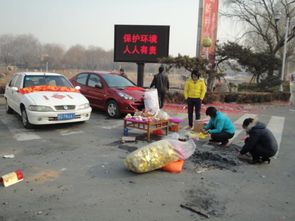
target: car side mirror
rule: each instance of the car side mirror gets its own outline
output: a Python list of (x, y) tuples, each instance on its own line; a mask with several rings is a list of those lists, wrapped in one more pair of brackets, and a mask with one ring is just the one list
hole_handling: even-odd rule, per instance
[(79, 86), (75, 86), (75, 89), (80, 90), (82, 88)]
[(103, 87), (101, 82), (99, 82), (95, 85), (95, 89), (96, 88), (102, 89)]

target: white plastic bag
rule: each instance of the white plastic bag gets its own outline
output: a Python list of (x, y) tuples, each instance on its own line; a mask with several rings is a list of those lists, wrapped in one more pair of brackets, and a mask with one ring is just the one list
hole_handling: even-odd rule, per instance
[(178, 154), (180, 158), (181, 159), (185, 160), (187, 159), (195, 152), (196, 146), (195, 141), (194, 143), (193, 139), (190, 139), (186, 141), (181, 141), (172, 139), (168, 141), (170, 142), (170, 143), (173, 147), (173, 148)]
[(169, 118), (169, 117), (168, 113), (162, 110), (159, 110), (157, 116), (157, 118), (164, 120), (168, 120)]
[(159, 110), (159, 106), (158, 95), (157, 89), (149, 89), (145, 91), (144, 95), (144, 99), (145, 111), (148, 112), (152, 113), (153, 115), (157, 115)]

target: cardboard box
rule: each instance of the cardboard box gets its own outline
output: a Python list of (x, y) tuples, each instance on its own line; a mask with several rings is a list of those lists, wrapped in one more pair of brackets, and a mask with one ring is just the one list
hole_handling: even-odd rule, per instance
[(204, 124), (208, 123), (208, 119), (199, 119), (201, 120), (196, 120), (194, 121), (193, 130), (194, 131), (198, 133), (202, 132), (202, 130), (204, 126)]
[(123, 143), (128, 142), (135, 142), (136, 141), (136, 137), (128, 136), (124, 136), (121, 138), (121, 142)]

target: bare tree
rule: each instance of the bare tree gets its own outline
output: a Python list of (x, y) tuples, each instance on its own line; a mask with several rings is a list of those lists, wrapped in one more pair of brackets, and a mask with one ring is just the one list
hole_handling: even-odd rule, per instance
[(84, 57), (85, 51), (86, 50), (83, 46), (79, 45), (74, 45), (76, 46), (72, 46), (65, 54), (63, 60), (63, 62), (66, 66), (67, 67), (80, 69), (83, 68), (83, 67), (85, 63), (85, 55)]
[(76, 45), (71, 47), (66, 51), (63, 46), (56, 44), (41, 44), (38, 39), (31, 35), (0, 35), (0, 64), (17, 66), (21, 68), (29, 69), (45, 69), (47, 63), (49, 69), (68, 68), (95, 70), (111, 70), (113, 69), (118, 70), (121, 66), (127, 71), (136, 71), (136, 65), (133, 63), (113, 63), (113, 57), (114, 53), (113, 50), (106, 51), (100, 47), (91, 46), (86, 49), (83, 45)]
[(84, 68), (85, 68), (93, 70), (109, 70), (113, 68), (113, 51), (106, 51), (99, 47), (91, 46), (85, 51), (85, 61)]
[[(278, 55), (279, 50), (284, 46), (285, 32), (285, 24), (289, 18), (290, 23), (290, 27), (289, 32), (287, 36), (287, 42), (292, 41), (295, 37), (295, 0), (226, 0), (228, 5), (227, 10), (221, 13), (224, 16), (237, 19), (248, 27), (243, 35), (244, 36), (248, 36), (248, 40), (251, 39), (252, 41), (252, 46), (254, 46), (255, 42), (259, 42), (259, 47), (256, 47), (256, 50), (266, 52), (273, 56)], [(270, 68), (269, 73), (271, 75), (274, 69)]]
[(34, 68), (39, 66), (41, 54), (41, 49), (42, 51), (41, 45), (38, 39), (31, 35), (18, 35), (13, 42), (12, 54), (15, 60), (16, 65), (25, 68)]
[(0, 63), (2, 63), (7, 66), (7, 65), (12, 64), (16, 61), (15, 60), (12, 54), (13, 49), (14, 45), (13, 43), (15, 39), (16, 38), (12, 35), (4, 35), (0, 36)]
[(65, 52), (64, 48), (60, 45), (56, 44), (47, 44), (42, 47), (41, 63), (43, 60), (43, 63), (48, 62), (49, 68), (60, 68), (61, 66), (61, 62), (65, 53)]

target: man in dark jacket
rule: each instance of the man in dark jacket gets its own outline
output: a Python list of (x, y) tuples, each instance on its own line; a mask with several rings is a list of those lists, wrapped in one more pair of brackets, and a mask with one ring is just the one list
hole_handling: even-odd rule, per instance
[(119, 72), (120, 76), (121, 76), (128, 79), (128, 77), (123, 68), (120, 68)]
[(277, 152), (278, 146), (277, 142), (274, 136), (270, 130), (266, 128), (265, 124), (262, 123), (258, 121), (256, 121), (252, 118), (246, 118), (243, 123), (243, 127), (246, 131), (249, 136), (246, 138), (245, 143), (241, 151), (240, 152), (240, 156), (245, 154), (249, 152), (252, 156), (253, 160), (253, 163), (260, 163), (266, 161), (270, 164), (270, 157), (274, 156)]
[(159, 102), (159, 106), (161, 109), (164, 105), (164, 101), (166, 93), (169, 89), (169, 81), (168, 76), (162, 71), (164, 71), (164, 67), (161, 65), (159, 68), (159, 73), (155, 75), (151, 83), (150, 88), (154, 87), (156, 88), (158, 92)]

